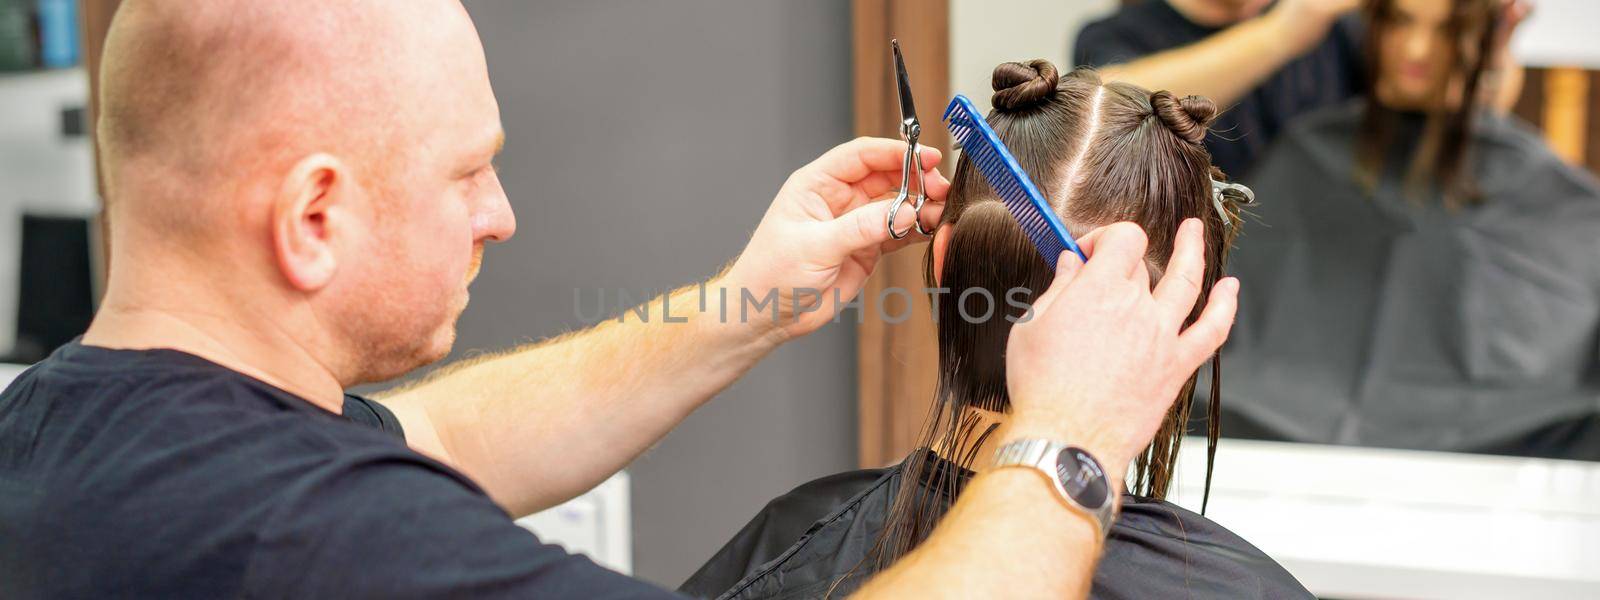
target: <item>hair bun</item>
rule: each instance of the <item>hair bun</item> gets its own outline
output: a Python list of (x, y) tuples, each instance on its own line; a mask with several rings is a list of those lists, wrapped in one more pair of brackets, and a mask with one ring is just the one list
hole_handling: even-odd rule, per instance
[(1001, 111), (1016, 111), (1036, 106), (1056, 93), (1060, 76), (1056, 67), (1047, 60), (1035, 59), (1026, 63), (1010, 62), (1001, 64), (994, 69), (992, 77), (992, 86), (995, 92), (991, 102), (992, 106)]
[(1216, 104), (1204, 97), (1191, 95), (1178, 99), (1170, 92), (1163, 90), (1152, 94), (1150, 100), (1154, 114), (1171, 130), (1180, 137), (1192, 143), (1198, 144), (1202, 142), (1207, 132), (1207, 127), (1217, 114)]

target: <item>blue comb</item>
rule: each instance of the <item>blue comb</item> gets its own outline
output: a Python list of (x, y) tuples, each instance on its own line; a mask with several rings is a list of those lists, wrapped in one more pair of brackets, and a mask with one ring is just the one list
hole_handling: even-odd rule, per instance
[(1035, 246), (1052, 270), (1056, 268), (1057, 258), (1069, 249), (1086, 262), (1087, 258), (1019, 163), (967, 97), (958, 93), (950, 103), (943, 118), (967, 159), (975, 165)]

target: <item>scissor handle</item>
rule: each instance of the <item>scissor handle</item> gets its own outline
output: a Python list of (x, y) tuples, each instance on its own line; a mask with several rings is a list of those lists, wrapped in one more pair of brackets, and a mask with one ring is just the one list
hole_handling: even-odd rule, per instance
[[(927, 197), (922, 175), (925, 171), (920, 153), (920, 147), (914, 136), (908, 136), (908, 146), (903, 162), (901, 184), (894, 202), (891, 206), (887, 218), (887, 227), (891, 238), (897, 240), (905, 238), (913, 230), (924, 236), (931, 236), (933, 231), (925, 230), (921, 224), (920, 211), (926, 203)], [(913, 225), (901, 231), (895, 230), (895, 220), (900, 208), (909, 202), (914, 213)], [(912, 180), (916, 181), (917, 193), (913, 198), (910, 189)], [(914, 165), (916, 171), (912, 171)]]

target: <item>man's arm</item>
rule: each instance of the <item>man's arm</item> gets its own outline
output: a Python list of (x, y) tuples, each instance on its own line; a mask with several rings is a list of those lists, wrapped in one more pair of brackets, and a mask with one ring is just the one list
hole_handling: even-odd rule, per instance
[(1511, 113), (1520, 97), (1526, 73), (1521, 63), (1510, 52), (1510, 42), (1515, 31), (1531, 14), (1534, 6), (1527, 0), (1502, 0), (1501, 13), (1495, 24), (1496, 29), (1492, 46), (1492, 54), (1484, 74), (1488, 100), (1492, 109), (1502, 114)]
[[(432, 377), (379, 398), (401, 419), (409, 444), (466, 472), (512, 515), (528, 514), (579, 495), (621, 469), (782, 342), (806, 334), (829, 322), (840, 306), (855, 297), (880, 256), (914, 240), (890, 240), (883, 222), (890, 200), (877, 199), (898, 186), (904, 142), (862, 138), (838, 147), (789, 177), (738, 261), (703, 286), (690, 286), (649, 302), (642, 313), (633, 311), (589, 329), (511, 351), (446, 367)], [(937, 222), (948, 183), (936, 170), (939, 152), (924, 147), (924, 181), (932, 201), (921, 211), (924, 222)]]
[[(1077, 445), (1097, 456), (1117, 495), (1128, 463), (1147, 445), (1186, 378), (1215, 353), (1228, 334), (1237, 306), (1238, 280), (1225, 279), (1216, 285), (1197, 323), (1179, 331), (1200, 290), (1192, 283), (1203, 276), (1203, 240), (1199, 221), (1192, 219), (1181, 228), (1167, 273), (1152, 293), (1144, 264), (1145, 236), (1137, 226), (1125, 223), (1105, 228), (1080, 240), (1091, 261), (1081, 266), (1071, 254), (1063, 254), (1056, 280), (1034, 306), (1035, 318), (1015, 326), (1007, 347), (1007, 370), (1013, 417), (999, 436), (1002, 442), (1027, 438), (1053, 439)], [(968, 598), (977, 596), (1086, 598), (1103, 542), (1095, 520), (1065, 507), (1045, 478), (1026, 469), (987, 470), (973, 479), (926, 542), (867, 584), (858, 594), (864, 598)]]
[[(1071, 442), (1099, 457), (1114, 495), (1129, 463), (1151, 439), (1186, 377), (1215, 352), (1228, 333), (1236, 306), (1237, 280), (1219, 281), (1200, 317), (1188, 328), (1181, 327), (1200, 290), (1192, 282), (1203, 276), (1203, 232), (1192, 218), (1181, 226), (1167, 272), (1152, 292), (1143, 259), (1148, 241), (1137, 225), (1122, 223), (1092, 232), (1079, 240), (1090, 261), (1081, 265), (1071, 253), (1063, 253), (1054, 282), (1034, 303), (1032, 318), (1013, 327), (1007, 346), (1007, 371), (1013, 411), (1000, 439), (1046, 438)], [(243, 588), (261, 595), (427, 597), (449, 596), (678, 597), (547, 545), (506, 521), (494, 506), (454, 476), (404, 456), (349, 456), (333, 468), (321, 469), (284, 498), (267, 533), (274, 539), (317, 539), (321, 553), (298, 552), (292, 543), (253, 556), (250, 572), (267, 575), (247, 579)], [(926, 542), (859, 590), (862, 598), (1086, 597), (1103, 541), (1095, 521), (1065, 506), (1045, 478), (1026, 469), (992, 469), (976, 476)], [(364, 578), (318, 556), (358, 556), (381, 567)], [(417, 522), (396, 527), (396, 518)], [(374, 496), (373, 490), (403, 491)]]
[(731, 297), (732, 320), (720, 322), (716, 306), (722, 282), (715, 280), (705, 285), (709, 313), (699, 312), (699, 286), (676, 291), (585, 330), (482, 358), (465, 360), (445, 368), (421, 382), (379, 398), (399, 416), (410, 444), (463, 470), (509, 512), (520, 516), (553, 506), (589, 490), (649, 448), (696, 408), (728, 386), (781, 342), (774, 329), (737, 321), (738, 296)]
[(1279, 4), (1260, 16), (1243, 21), (1204, 40), (1182, 47), (1158, 53), (1126, 63), (1100, 67), (1103, 79), (1128, 81), (1153, 90), (1170, 90), (1181, 95), (1203, 95), (1225, 107), (1235, 103), (1290, 61), (1305, 53), (1321, 42), (1337, 19), (1359, 6), (1360, 0), (1282, 0)]
[[(1122, 223), (1093, 232), (1078, 241), (1091, 260), (1081, 265), (1071, 254), (1062, 254), (1055, 280), (1034, 304), (1032, 318), (1013, 327), (1007, 347), (1007, 373), (1013, 415), (1000, 439), (1047, 438), (1075, 443), (1099, 457), (1113, 486), (1119, 485), (1128, 463), (1149, 442), (1187, 376), (1213, 354), (1226, 337), (1236, 308), (1237, 280), (1219, 281), (1199, 319), (1185, 330), (1182, 325), (1200, 290), (1192, 283), (1203, 275), (1203, 232), (1194, 218), (1181, 226), (1166, 274), (1152, 292), (1144, 262), (1147, 240), (1138, 226)], [(1042, 476), (1020, 469), (998, 469), (976, 476), (926, 543), (871, 581), (858, 594), (865, 598), (944, 597), (965, 598), (990, 592), (1017, 597), (1086, 597), (1102, 542), (1094, 521), (1065, 507)], [(858, 216), (818, 221), (829, 223), (861, 218), (829, 233), (836, 248), (867, 248), (850, 253), (862, 258), (893, 245), (871, 245), (887, 205), (876, 202), (842, 212)], [(624, 355), (628, 349), (616, 347), (622, 340), (643, 341), (600, 328), (591, 332), (593, 347)], [(560, 402), (505, 403), (499, 412), (478, 419), (517, 418)], [(573, 592), (618, 589), (620, 576), (599, 573), (583, 582), (567, 582)], [(758, 233), (740, 261), (774, 259), (757, 241), (774, 238)], [(885, 141), (858, 141), (841, 148), (845, 154), (865, 155)], [(858, 276), (842, 265), (838, 272), (823, 279), (848, 287)], [(503, 386), (485, 373), (486, 389), (464, 389), (474, 398)], [(416, 390), (464, 379), (469, 366)], [(556, 437), (571, 440), (578, 422), (552, 428)], [(563, 584), (554, 575), (528, 584), (538, 590)], [(808, 317), (796, 313), (792, 330), (779, 335), (803, 333)], [(487, 539), (495, 530), (469, 536), (451, 527), (455, 539)], [(874, 162), (845, 160), (858, 166), (822, 172), (856, 172)], [(462, 556), (448, 552), (414, 573)], [(400, 531), (388, 526), (360, 539), (370, 540)], [(656, 401), (623, 399), (618, 405), (653, 406)], [(791, 221), (769, 215), (762, 228)], [(652, 357), (667, 364), (688, 364), (689, 360)], [(548, 352), (576, 342), (568, 340), (543, 347)], [(399, 545), (411, 551), (433, 545)], [(869, 198), (876, 195), (872, 184), (863, 188)], [(734, 279), (737, 267), (718, 281)], [(400, 394), (401, 405), (416, 397)], [(483, 550), (468, 543), (463, 552)]]

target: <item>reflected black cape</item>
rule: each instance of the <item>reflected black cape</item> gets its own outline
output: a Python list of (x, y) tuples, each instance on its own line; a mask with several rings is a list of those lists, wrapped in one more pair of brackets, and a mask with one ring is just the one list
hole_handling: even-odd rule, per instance
[[(845, 598), (874, 573), (873, 560), (863, 560), (873, 547), (902, 481), (904, 463), (889, 468), (853, 471), (814, 480), (773, 501), (679, 588), (683, 593), (706, 598), (751, 600), (760, 599)], [(1124, 495), (1122, 512), (1111, 533), (1093, 580), (1092, 598), (1192, 598), (1265, 599), (1312, 597), (1288, 572), (1249, 543), (1210, 520), (1171, 504)], [(932, 455), (923, 472), (960, 468)]]
[(1391, 161), (1372, 194), (1354, 180), (1353, 147), (1364, 104), (1357, 102), (1309, 115), (1289, 130), (1249, 180), (1259, 201), (1230, 258), (1230, 268), (1242, 281), (1237, 323), (1224, 350), (1223, 434), (1295, 441), (1600, 460), (1600, 216), (1600, 187), (1592, 176), (1557, 159), (1530, 128), (1511, 118), (1485, 115), (1477, 121), (1469, 164), (1484, 202), (1452, 211), (1436, 198), (1404, 190), (1405, 161), (1424, 125), (1420, 116), (1399, 114)]

